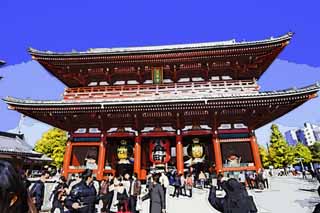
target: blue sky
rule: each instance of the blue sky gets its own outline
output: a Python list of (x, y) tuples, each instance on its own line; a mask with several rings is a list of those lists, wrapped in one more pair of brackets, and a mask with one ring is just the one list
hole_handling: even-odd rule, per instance
[(319, 12), (320, 2), (316, 0), (302, 1), (278, 1), (274, 0), (264, 1), (214, 1), (210, 0), (182, 1), (163, 0), (159, 1), (142, 0), (136, 1), (123, 0), (111, 1), (76, 1), (72, 0), (36, 1), (1, 0), (0, 9), (1, 31), (1, 42), (0, 57), (10, 64), (14, 64), (31, 59), (26, 50), (30, 46), (38, 49), (59, 51), (84, 50), (93, 47), (108, 47), (198, 42), (232, 39), (243, 40), (250, 40), (261, 39), (279, 35), (292, 31), (296, 33), (291, 46), (284, 51), (280, 58), (302, 64), (308, 64), (314, 66), (320, 66), (320, 61), (318, 55), (320, 44)]
[[(295, 86), (300, 87), (308, 85), (320, 80), (320, 37), (319, 16), (320, 1), (234, 1), (169, 1), (165, 0), (159, 1), (64, 1), (60, 0), (50, 1), (33, 1), (1, 0), (0, 7), (1, 32), (0, 59), (7, 61), (7, 66), (0, 69), (0, 75), (5, 77), (0, 83), (0, 98), (8, 95), (21, 98), (44, 99), (60, 99), (64, 86), (56, 79), (50, 75), (36, 62), (31, 62), (31, 58), (27, 52), (27, 48), (31, 47), (42, 50), (61, 51), (82, 50), (95, 47), (118, 47), (184, 43), (214, 41), (234, 39), (241, 41), (257, 40), (282, 35), (292, 30), (295, 34), (291, 43), (280, 55), (278, 59), (261, 78), (260, 83), (263, 90), (283, 89)], [(276, 121), (289, 126), (301, 126), (304, 121), (311, 121), (320, 123), (320, 102), (317, 98)], [(0, 102), (0, 130), (14, 129), (18, 122), (19, 114), (15, 112), (7, 110), (5, 105)]]

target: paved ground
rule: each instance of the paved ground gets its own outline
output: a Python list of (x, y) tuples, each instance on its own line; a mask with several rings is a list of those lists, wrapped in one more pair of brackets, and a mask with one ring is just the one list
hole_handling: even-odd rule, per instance
[[(262, 191), (256, 190), (250, 190), (249, 192), (253, 197), (260, 213), (312, 213), (315, 205), (320, 202), (320, 199), (316, 191), (310, 191), (317, 189), (318, 185), (317, 181), (308, 180), (304, 180), (300, 177), (283, 176), (281, 177), (277, 177), (269, 178), (270, 185), (270, 189)], [(207, 201), (209, 190), (194, 189), (192, 198), (185, 197), (173, 198), (171, 196), (167, 196), (167, 213), (177, 213), (181, 212), (186, 213), (192, 213), (196, 212), (207, 213), (216, 213), (217, 211), (213, 209)], [(143, 205), (144, 209), (141, 213), (149, 213), (149, 201), (144, 201)], [(52, 191), (52, 183), (46, 190), (47, 196)], [(49, 209), (49, 202), (45, 202), (46, 209)], [(169, 192), (172, 193), (173, 188), (169, 188)]]
[[(270, 178), (270, 189), (262, 191), (254, 190), (250, 190), (249, 193), (253, 196), (259, 211), (259, 213), (311, 213), (313, 210), (316, 203), (320, 202), (320, 199), (316, 192), (311, 192), (307, 190), (316, 189), (319, 184), (315, 181), (302, 180), (301, 177), (284, 176), (280, 177)], [(181, 212), (186, 213), (192, 213), (196, 212), (207, 213), (213, 213), (218, 212), (212, 208), (207, 201), (208, 194), (208, 190), (201, 190), (195, 189), (193, 198), (182, 197), (177, 198), (167, 197), (167, 207), (168, 213), (177, 213)], [(144, 209), (141, 213), (148, 213), (148, 207), (149, 203), (145, 201), (144, 204)]]

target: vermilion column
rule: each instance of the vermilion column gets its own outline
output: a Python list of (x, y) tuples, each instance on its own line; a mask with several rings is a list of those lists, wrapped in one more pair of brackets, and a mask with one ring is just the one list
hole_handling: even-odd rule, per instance
[(214, 150), (215, 160), (215, 165), (216, 173), (222, 172), (222, 159), (220, 143), (218, 138), (216, 134), (213, 134), (212, 141)]
[(100, 180), (103, 178), (104, 169), (105, 163), (105, 157), (106, 149), (105, 144), (106, 140), (106, 136), (102, 134), (101, 137), (101, 139), (99, 147), (98, 165), (97, 175), (97, 179)]
[(176, 135), (176, 156), (177, 170), (178, 174), (183, 174), (184, 172), (184, 166), (183, 155), (183, 151), (182, 136), (180, 135)]
[(134, 155), (134, 172), (137, 173), (139, 179), (140, 179), (141, 165), (141, 136), (139, 135), (135, 137)]
[(72, 146), (71, 141), (68, 141), (67, 143), (65, 152), (64, 157), (63, 170), (62, 175), (66, 178), (68, 178), (68, 175), (70, 163), (72, 151)]
[(260, 157), (259, 150), (255, 135), (253, 133), (250, 137), (250, 143), (253, 155), (255, 167), (256, 167), (256, 171), (257, 171), (261, 168), (262, 168), (261, 160)]

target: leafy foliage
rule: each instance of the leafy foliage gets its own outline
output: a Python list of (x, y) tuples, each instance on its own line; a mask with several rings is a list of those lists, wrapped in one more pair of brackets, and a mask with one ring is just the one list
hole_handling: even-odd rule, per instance
[(311, 146), (309, 148), (311, 152), (312, 158), (312, 162), (316, 163), (320, 163), (320, 141), (316, 142)]
[[(297, 158), (303, 158), (303, 162), (306, 163), (307, 163), (311, 162), (312, 158), (312, 156), (311, 152), (308, 147), (302, 144), (303, 143), (298, 143), (294, 148), (294, 157)], [(295, 163), (301, 162), (295, 159)]]
[(290, 147), (279, 130), (277, 125), (273, 124), (271, 127), (272, 132), (270, 140), (269, 155), (270, 160), (272, 165), (276, 168), (282, 168), (292, 164), (294, 161), (295, 156), (294, 155), (294, 148)]
[(259, 151), (262, 163), (264, 168), (268, 168), (271, 164), (270, 158), (269, 156), (269, 152), (268, 154), (267, 149), (261, 146), (259, 146)]
[(43, 134), (42, 138), (35, 144), (35, 151), (45, 154), (49, 157), (53, 159), (52, 165), (57, 166), (55, 167), (61, 168), (63, 162), (65, 150), (67, 139), (67, 133), (64, 131), (57, 128), (53, 128)]

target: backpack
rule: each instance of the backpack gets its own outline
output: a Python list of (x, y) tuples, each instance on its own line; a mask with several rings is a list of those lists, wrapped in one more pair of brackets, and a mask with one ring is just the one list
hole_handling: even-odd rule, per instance
[(37, 182), (35, 182), (32, 187), (30, 191), (30, 197), (35, 197), (36, 195), (35, 194), (39, 185), (39, 183)]

